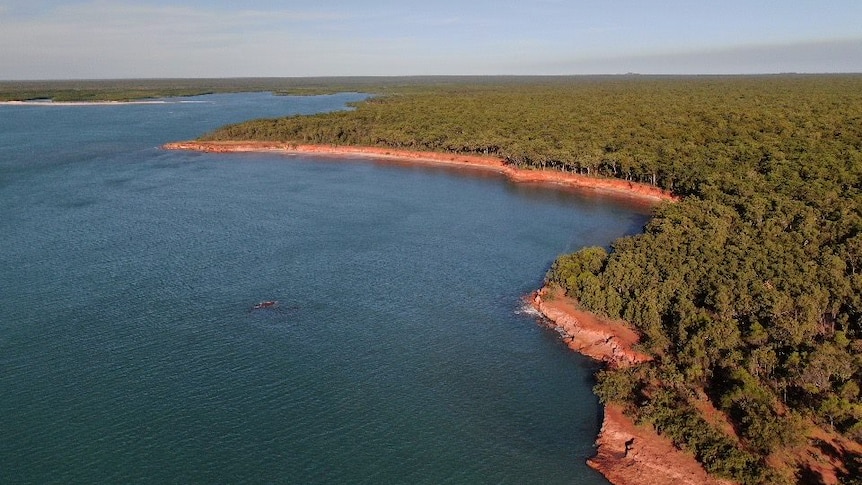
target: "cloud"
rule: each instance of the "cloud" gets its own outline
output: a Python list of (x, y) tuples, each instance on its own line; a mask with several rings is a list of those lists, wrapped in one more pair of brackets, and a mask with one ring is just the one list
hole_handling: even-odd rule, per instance
[(362, 9), (357, 11), (317, 9), (225, 10), (94, 1), (55, 9), (46, 14), (21, 18), (0, 31), (0, 44), (9, 47), (0, 50), (0, 79), (158, 77), (308, 76), (325, 75), (364, 75), (438, 73), (440, 69), (477, 69), (480, 49), (462, 35), (464, 18), (455, 16), (421, 16), (411, 11)]
[[(103, 77), (172, 76), (216, 75), (233, 71), (229, 63), (238, 63), (249, 69), (252, 58), (266, 67), (266, 57), (271, 55), (270, 62), (282, 63), (285, 52), (296, 51), (297, 46), (310, 47), (308, 32), (313, 29), (351, 21), (349, 17), (336, 12), (309, 10), (283, 10), (267, 11), (246, 9), (240, 10), (198, 9), (190, 7), (157, 6), (101, 1), (61, 7), (36, 17), (20, 18), (6, 23), (0, 31), (0, 79), (11, 79), (58, 77), (82, 78)], [(332, 51), (339, 46), (335, 41), (319, 38), (314, 50)], [(195, 71), (209, 64), (205, 71)]]
[[(749, 44), (711, 50), (702, 46), (723, 45), (727, 33), (700, 36), (660, 25), (646, 28), (642, 19), (621, 18), (591, 11), (567, 10), (568, 2), (532, 0), (532, 8), (504, 3), (491, 10), (490, 5), (414, 2), (379, 2), (356, 9), (353, 3), (337, 0), (322, 0), (302, 9), (281, 7), (294, 2), (269, 2), (274, 8), (225, 7), (159, 5), (145, 2), (90, 0), (56, 6), (54, 1), (31, 0), (0, 12), (0, 79), (368, 75), (459, 74), (563, 74), (639, 72), (650, 73), (733, 73), (799, 71), (862, 71), (861, 46), (858, 39), (776, 44)], [(690, 47), (680, 52), (679, 45)]]
[[(546, 59), (522, 65), (517, 72), (523, 74), (618, 74), (632, 72), (647, 74), (748, 74), (789, 72), (812, 73), (845, 72), (862, 72), (862, 38), (850, 39), (822, 40), (781, 44), (760, 44), (666, 52), (655, 52), (638, 55), (617, 55), (602, 57), (571, 57), (567, 59)], [(503, 67), (512, 70), (519, 68), (512, 65)]]

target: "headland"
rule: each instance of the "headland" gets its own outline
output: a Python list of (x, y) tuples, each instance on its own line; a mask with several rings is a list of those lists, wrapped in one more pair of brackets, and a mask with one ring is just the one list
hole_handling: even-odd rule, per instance
[[(659, 435), (650, 427), (637, 425), (625, 415), (619, 406), (609, 405), (604, 408), (603, 423), (596, 441), (597, 454), (588, 460), (588, 465), (601, 473), (614, 485), (661, 485), (670, 484), (693, 485), (730, 485), (730, 481), (718, 480), (710, 476), (692, 455), (676, 448), (670, 439)], [(651, 360), (650, 356), (639, 351), (635, 347), (639, 340), (639, 335), (624, 322), (602, 319), (580, 308), (575, 301), (565, 296), (562, 290), (545, 287), (529, 296), (529, 304), (546, 318), (549, 326), (558, 332), (568, 347), (577, 352), (613, 367), (627, 367)]]

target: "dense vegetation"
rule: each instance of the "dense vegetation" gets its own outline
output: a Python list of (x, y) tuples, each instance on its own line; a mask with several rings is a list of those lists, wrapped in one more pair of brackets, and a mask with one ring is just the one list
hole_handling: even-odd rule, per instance
[[(354, 111), (242, 123), (209, 134), (208, 139), (263, 139), (306, 143), (351, 144), (496, 155), (522, 166), (621, 178), (658, 185), (683, 197), (682, 202), (660, 206), (642, 234), (617, 240), (610, 249), (588, 248), (559, 258), (547, 275), (548, 282), (559, 285), (595, 313), (632, 322), (644, 336), (643, 346), (656, 360), (633, 369), (601, 371), (597, 391), (604, 401), (623, 403), (634, 418), (649, 422), (684, 448), (691, 450), (710, 472), (751, 484), (786, 480), (780, 465), (795, 467), (796, 479), (806, 481), (813, 472), (801, 461), (775, 459), (794, 447), (816, 444), (820, 452), (843, 460), (838, 475), (849, 483), (860, 474), (860, 457), (805, 436), (815, 426), (857, 442), (862, 441), (860, 390), (862, 382), (862, 75), (825, 76), (538, 78), (505, 78), (483, 83), (443, 83), (423, 89), (405, 89), (358, 104)], [(703, 413), (704, 405), (718, 411), (719, 419)]]

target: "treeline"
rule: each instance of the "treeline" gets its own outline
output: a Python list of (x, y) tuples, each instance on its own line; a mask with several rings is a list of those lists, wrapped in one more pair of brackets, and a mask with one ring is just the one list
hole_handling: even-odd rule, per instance
[[(714, 77), (680, 78), (631, 77), (544, 78), (531, 82), (518, 77), (504, 83), (438, 85), (420, 90), (413, 86), (401, 86), (409, 95), (389, 95), (364, 102), (348, 113), (252, 121), (227, 127), (212, 134), (207, 139), (271, 139), (313, 143), (354, 144), (501, 156), (515, 164), (621, 178), (657, 185), (686, 195), (694, 191), (699, 183), (719, 181), (702, 179), (706, 169), (715, 176), (744, 167), (758, 169), (762, 161), (782, 163), (787, 156), (810, 150), (840, 152), (840, 146), (859, 146), (861, 135), (856, 92), (862, 83), (858, 76), (804, 77)], [(849, 168), (833, 155), (817, 167), (819, 171), (840, 173)], [(846, 107), (836, 112), (835, 104)]]
[(405, 93), (418, 90), (427, 90), (429, 86), (449, 86), (455, 84), (511, 83), (518, 82), (518, 78), (451, 76), (378, 77), (374, 76), (350, 77), (257, 78), (167, 79), (68, 80), (58, 80), (0, 81), (0, 101), (52, 100), (65, 102), (72, 101), (125, 101), (161, 97), (191, 96), (215, 93), (260, 92), (270, 92), (281, 95), (305, 95), (328, 94), (342, 92)]
[[(623, 403), (635, 418), (648, 422), (695, 455), (712, 473), (747, 483), (781, 482), (788, 475), (774, 466), (796, 446), (807, 446), (804, 430), (814, 425), (862, 443), (862, 191), (862, 75), (824, 76), (547, 78), (496, 83), (441, 85), (371, 99), (346, 112), (242, 123), (209, 134), (208, 139), (264, 139), (305, 143), (350, 144), (495, 155), (522, 166), (613, 177), (654, 184), (683, 196), (682, 202), (660, 206), (642, 234), (617, 240), (610, 249), (588, 248), (559, 258), (546, 277), (595, 313), (629, 321), (643, 333), (645, 349), (657, 358), (652, 362), (629, 370), (605, 370), (596, 389), (602, 400)], [(860, 474), (860, 456), (844, 451), (821, 447), (816, 452), (840, 457), (844, 464), (838, 475), (849, 483)], [(800, 458), (795, 477), (803, 482), (816, 472)], [(703, 413), (705, 399), (721, 416), (727, 427)]]
[(153, 98), (202, 95), (214, 93), (271, 91), (279, 94), (291, 92), (324, 92), (327, 80), (311, 78), (300, 79), (278, 78), (230, 78), (226, 79), (154, 79), (86, 80), (24, 81), (0, 81), (0, 101), (51, 100), (61, 102), (126, 101)]

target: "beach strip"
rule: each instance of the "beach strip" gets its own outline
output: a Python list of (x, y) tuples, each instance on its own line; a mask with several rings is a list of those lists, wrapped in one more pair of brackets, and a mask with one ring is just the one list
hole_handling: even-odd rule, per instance
[(231, 153), (244, 152), (257, 153), (302, 154), (344, 157), (360, 157), (387, 160), (395, 160), (415, 163), (487, 170), (496, 172), (504, 175), (514, 182), (523, 183), (550, 184), (568, 188), (591, 191), (603, 194), (640, 200), (651, 203), (678, 200), (672, 194), (654, 186), (617, 179), (594, 177), (554, 170), (523, 169), (508, 164), (502, 159), (497, 157), (408, 150), (361, 146), (299, 144), (284, 142), (252, 141), (186, 141), (165, 144), (162, 148), (170, 150), (185, 150), (216, 153)]

